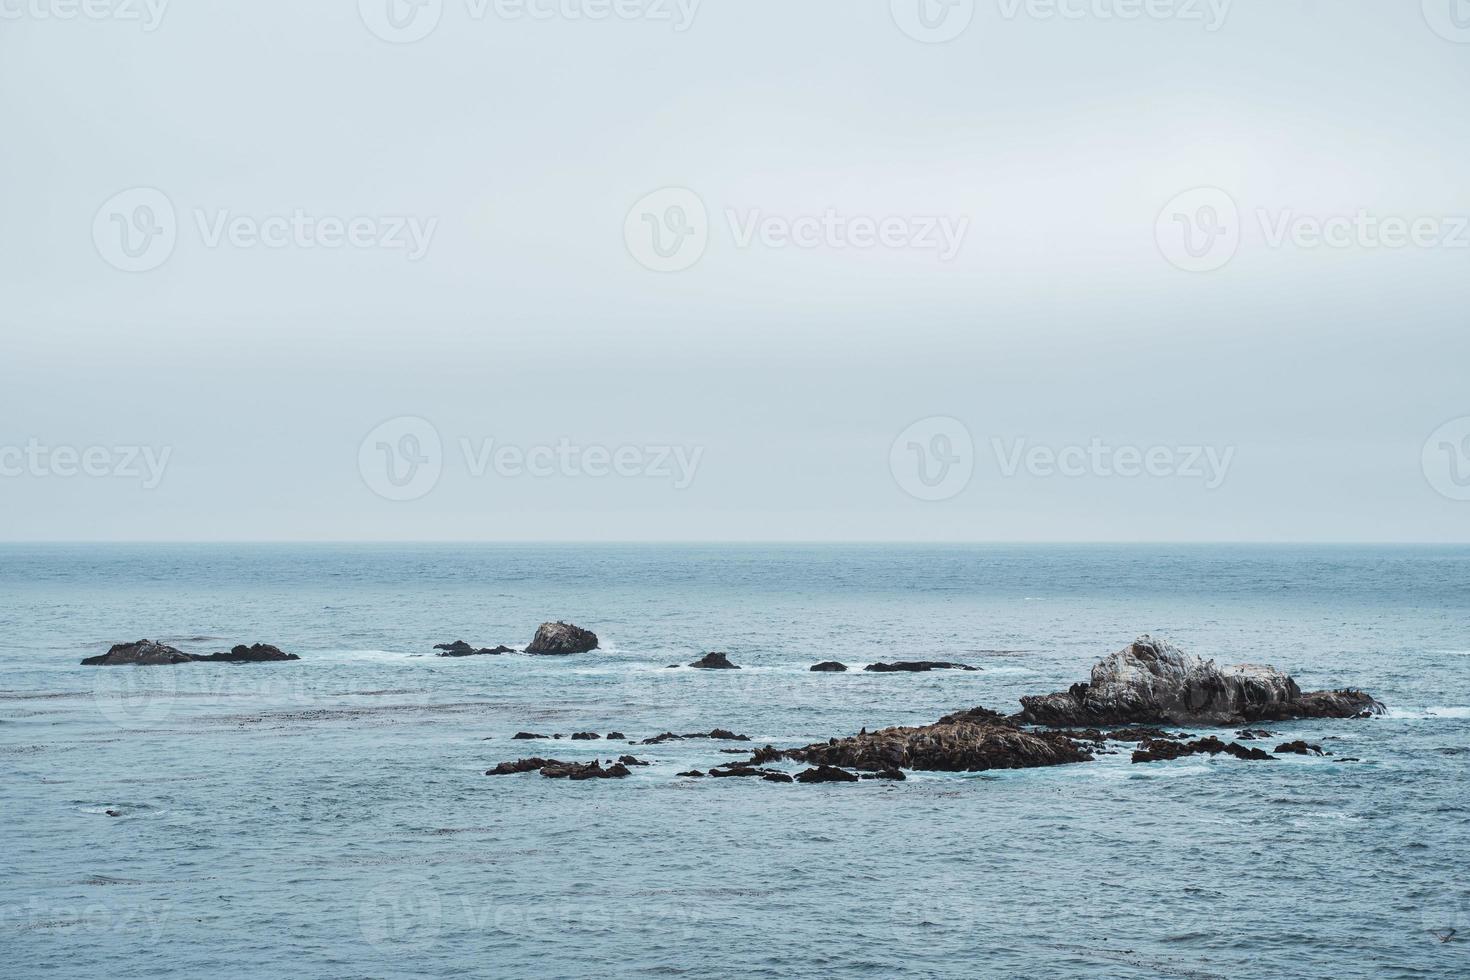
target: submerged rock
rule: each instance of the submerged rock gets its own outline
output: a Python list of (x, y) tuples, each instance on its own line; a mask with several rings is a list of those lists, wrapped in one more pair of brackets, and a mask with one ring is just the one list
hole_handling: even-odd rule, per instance
[(646, 761), (642, 761), (631, 755), (624, 755), (618, 758), (618, 762), (624, 765), (631, 766), (647, 766), (651, 764)]
[(1203, 739), (1187, 743), (1169, 740), (1153, 739), (1143, 742), (1132, 756), (1132, 763), (1143, 763), (1159, 761), (1169, 761), (1190, 755), (1203, 754), (1217, 755), (1223, 753), (1245, 760), (1256, 761), (1273, 761), (1273, 756), (1258, 748), (1243, 746), (1236, 742), (1224, 743), (1216, 736), (1209, 736)]
[(1292, 678), (1278, 668), (1256, 665), (1220, 666), (1146, 635), (1092, 667), (1090, 683), (1074, 684), (1068, 691), (1022, 698), (1021, 722), (1053, 726), (1084, 726), (1149, 723), (1221, 725), (1309, 717), (1358, 717), (1383, 711), (1382, 705), (1361, 691), (1302, 693)]
[(157, 665), (187, 663), (193, 662), (195, 658), (172, 647), (145, 639), (131, 643), (116, 644), (105, 654), (87, 658), (81, 661), (81, 665), (96, 666), (129, 665)]
[(689, 664), (688, 667), (699, 669), (742, 669), (738, 666), (730, 662), (726, 653), (722, 652), (709, 652), (698, 660)]
[(736, 734), (727, 730), (716, 728), (707, 733), (690, 733), (682, 735), (668, 732), (642, 740), (639, 744), (652, 745), (674, 740), (705, 739), (749, 742), (750, 736)]
[(697, 770), (690, 770), (675, 774), (680, 777), (695, 778), (702, 778), (706, 775), (703, 771)]
[(809, 668), (810, 672), (846, 672), (849, 668), (844, 664), (834, 661), (826, 661), (814, 665)]
[(544, 623), (538, 628), (532, 641), (526, 648), (525, 653), (533, 655), (565, 655), (589, 652), (598, 648), (598, 638), (595, 633), (561, 621), (554, 623)]
[(549, 736), (542, 734), (521, 731), (512, 736), (513, 740), (537, 740), (550, 738)]
[(199, 662), (253, 663), (293, 661), (301, 659), (296, 655), (287, 653), (272, 645), (257, 643), (251, 646), (237, 645), (227, 653), (217, 653), (206, 656), (195, 655), (192, 659)]
[(435, 645), (434, 649), (442, 652), (436, 655), (443, 657), (461, 657), (495, 655), (501, 655), (514, 652), (513, 648), (503, 645), (492, 648), (475, 648), (463, 640), (457, 640), (452, 643)]
[(980, 669), (966, 664), (946, 662), (914, 661), (911, 662), (875, 663), (867, 665), (863, 669), (869, 672), (926, 672), (939, 669), (949, 669), (965, 671), (975, 671)]

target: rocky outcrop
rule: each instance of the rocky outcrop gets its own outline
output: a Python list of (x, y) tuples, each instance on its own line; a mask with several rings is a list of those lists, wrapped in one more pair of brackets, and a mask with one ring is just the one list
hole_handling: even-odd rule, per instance
[(257, 643), (250, 646), (238, 645), (227, 653), (217, 653), (206, 656), (192, 656), (193, 661), (203, 662), (253, 663), (295, 661), (301, 659), (296, 655), (287, 653), (272, 645)]
[(826, 661), (814, 665), (809, 668), (810, 672), (846, 672), (849, 668), (845, 665), (839, 662), (833, 661)]
[(544, 778), (564, 778), (575, 781), (594, 779), (623, 778), (631, 775), (630, 769), (620, 763), (614, 763), (604, 769), (597, 760), (590, 763), (556, 763), (542, 767), (539, 771)]
[(486, 776), (518, 774), (535, 771), (548, 778), (564, 778), (572, 780), (619, 778), (631, 775), (630, 770), (623, 763), (614, 763), (604, 769), (596, 759), (590, 763), (562, 762), (558, 760), (533, 757), (499, 764), (486, 772)]
[(116, 644), (105, 654), (84, 659), (80, 664), (90, 666), (141, 665), (155, 665), (176, 664), (193, 662), (195, 658), (172, 647), (145, 639), (131, 643)]
[(894, 727), (775, 753), (779, 757), (816, 765), (876, 772), (903, 769), (930, 771), (978, 771), (1027, 768), (1091, 761), (1093, 756), (1075, 741), (1060, 733), (1024, 731), (1007, 721), (987, 718), (979, 721), (945, 721), (921, 727)]
[(1089, 683), (1074, 684), (1068, 691), (1021, 698), (1023, 710), (1016, 718), (1027, 723), (1054, 726), (1086, 726), (1158, 723), (1216, 725), (1297, 718), (1358, 717), (1383, 711), (1382, 705), (1361, 691), (1302, 693), (1293, 679), (1278, 668), (1256, 665), (1217, 666), (1213, 660), (1204, 660), (1167, 642), (1145, 636), (1093, 666)]
[(724, 670), (741, 668), (729, 661), (727, 653), (721, 652), (711, 652), (706, 654), (698, 660), (689, 664), (688, 667), (699, 669), (719, 669)]
[(532, 641), (526, 648), (525, 653), (533, 655), (567, 655), (589, 652), (598, 648), (598, 638), (595, 633), (564, 622), (544, 623), (538, 628)]
[(980, 669), (969, 665), (946, 662), (915, 661), (911, 662), (875, 663), (863, 667), (866, 672), (925, 672), (941, 669), (949, 669), (965, 671), (975, 671)]
[(188, 654), (170, 646), (144, 639), (133, 643), (116, 644), (105, 654), (84, 659), (80, 664), (90, 666), (138, 665), (162, 665), (200, 662), (211, 663), (257, 663), (295, 661), (301, 659), (296, 655), (287, 653), (272, 645), (258, 643), (250, 646), (238, 645), (229, 651), (207, 655)]
[(492, 648), (475, 648), (463, 640), (457, 640), (452, 643), (435, 645), (434, 649), (440, 651), (436, 656), (445, 657), (461, 657), (495, 655), (501, 655), (515, 652), (512, 648), (502, 645)]

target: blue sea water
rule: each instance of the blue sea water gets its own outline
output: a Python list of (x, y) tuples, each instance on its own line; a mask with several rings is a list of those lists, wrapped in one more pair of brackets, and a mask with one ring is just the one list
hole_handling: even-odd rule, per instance
[[(0, 974), (19, 977), (406, 976), (1453, 977), (1470, 972), (1470, 548), (1159, 546), (10, 546), (0, 547)], [(514, 732), (622, 731), (631, 738), (725, 727), (783, 747), (982, 705), (1010, 712), (1020, 695), (1066, 688), (1101, 657), (1146, 631), (1223, 662), (1267, 662), (1290, 669), (1305, 688), (1362, 685), (1390, 706), (1384, 719), (1270, 725), (1334, 753), (1251, 764), (1226, 757), (1132, 766), (1126, 751), (1089, 764), (1015, 772), (913, 775), (907, 782), (809, 786), (675, 777), (731, 759), (727, 743), (512, 742)], [(299, 663), (84, 669), (80, 658), (144, 636), (200, 653), (262, 640), (301, 654)], [(598, 631), (603, 650), (570, 658), (433, 658), (435, 642), (525, 645), (540, 622), (561, 617)], [(653, 763), (625, 780), (580, 782), (482, 775), (488, 765), (529, 755), (602, 760), (627, 751)], [(854, 666), (891, 658), (966, 661), (981, 672), (811, 674), (810, 664), (833, 658)], [(726, 650), (742, 671), (665, 670), (709, 650)]]

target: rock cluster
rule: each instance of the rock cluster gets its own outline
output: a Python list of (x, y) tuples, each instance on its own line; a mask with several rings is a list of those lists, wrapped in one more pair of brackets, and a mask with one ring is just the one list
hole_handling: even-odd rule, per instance
[(965, 671), (975, 671), (980, 669), (972, 666), (958, 663), (925, 661), (913, 661), (909, 662), (875, 663), (867, 665), (863, 669), (869, 672), (926, 672), (939, 669), (949, 669)]
[(533, 655), (567, 655), (589, 652), (598, 648), (598, 638), (595, 633), (567, 623), (558, 621), (554, 623), (544, 623), (538, 628), (532, 641), (526, 648), (525, 653)]
[(1237, 742), (1225, 743), (1217, 737), (1210, 736), (1193, 742), (1185, 742), (1157, 739), (1151, 739), (1142, 743), (1132, 756), (1132, 763), (1144, 763), (1158, 761), (1168, 761), (1196, 754), (1216, 755), (1226, 753), (1243, 760), (1258, 761), (1273, 760), (1273, 756), (1258, 748), (1242, 746)]
[(894, 727), (778, 752), (779, 757), (807, 763), (876, 772), (894, 770), (947, 771), (952, 772), (1026, 768), (1092, 761), (1093, 755), (1065, 734), (1023, 730), (1007, 721), (990, 719), (947, 721), (921, 727)]
[(558, 760), (533, 757), (499, 764), (488, 771), (484, 775), (507, 775), (538, 771), (546, 778), (564, 778), (576, 781), (591, 779), (620, 778), (632, 775), (624, 762), (613, 763), (604, 769), (598, 760), (588, 763), (562, 762)]
[(461, 657), (495, 655), (501, 655), (515, 652), (511, 647), (500, 645), (494, 648), (475, 648), (463, 640), (457, 640), (452, 643), (435, 645), (434, 649), (441, 651), (437, 656), (444, 657)]
[(287, 653), (274, 646), (258, 643), (251, 646), (237, 645), (231, 651), (206, 655), (187, 654), (170, 646), (145, 639), (131, 643), (116, 644), (105, 654), (87, 658), (81, 661), (81, 665), (92, 666), (144, 665), (160, 665), (202, 662), (227, 663), (252, 663), (293, 661), (301, 659), (296, 655)]
[(1166, 642), (1145, 636), (1093, 666), (1089, 683), (1074, 684), (1068, 691), (1021, 698), (1023, 709), (1018, 718), (1025, 723), (1053, 726), (1097, 726), (1158, 723), (1220, 725), (1298, 718), (1358, 717), (1381, 712), (1383, 706), (1362, 691), (1348, 690), (1303, 694), (1292, 678), (1278, 668), (1256, 665), (1217, 666), (1213, 660), (1203, 660)]

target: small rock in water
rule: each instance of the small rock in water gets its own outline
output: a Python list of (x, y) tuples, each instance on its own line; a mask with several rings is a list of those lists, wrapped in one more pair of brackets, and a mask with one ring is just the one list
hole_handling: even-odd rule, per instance
[(801, 783), (851, 782), (857, 782), (859, 777), (852, 773), (842, 769), (827, 765), (820, 765), (814, 768), (808, 769), (796, 775), (795, 780)]
[(625, 740), (626, 736), (624, 733), (615, 731), (613, 732), (609, 732), (605, 737), (609, 740)]
[(651, 764), (646, 761), (639, 761), (636, 757), (629, 755), (624, 755), (619, 758), (619, 763), (629, 766), (647, 766)]
[(511, 737), (515, 740), (530, 740), (545, 739), (550, 736), (540, 734), (521, 731)]
[(703, 778), (706, 774), (699, 770), (690, 770), (678, 773), (676, 775), (681, 777), (698, 778)]
[(571, 735), (571, 740), (597, 740), (601, 738), (599, 734), (592, 732), (578, 732)]
[(1300, 740), (1279, 744), (1274, 751), (1277, 754), (1296, 754), (1303, 755), (1314, 754), (1320, 756), (1326, 754), (1320, 745), (1312, 744)]
[(738, 666), (730, 662), (726, 653), (720, 652), (711, 652), (706, 654), (698, 660), (689, 664), (689, 667), (697, 669), (742, 669)]
[(442, 652), (437, 655), (443, 657), (460, 657), (494, 655), (501, 655), (514, 652), (510, 647), (502, 645), (492, 648), (475, 648), (463, 640), (458, 640), (448, 644), (438, 644), (433, 648)]
[(533, 655), (565, 655), (589, 652), (598, 648), (598, 638), (595, 633), (565, 622), (543, 623), (538, 629), (532, 641), (526, 648), (525, 653)]
[(980, 669), (972, 666), (958, 663), (925, 661), (915, 661), (911, 662), (875, 663), (865, 666), (864, 670), (870, 672), (928, 672), (933, 670), (948, 669), (966, 671), (975, 671)]
[(846, 665), (835, 661), (826, 661), (814, 665), (809, 668), (809, 672), (844, 672), (849, 669)]

